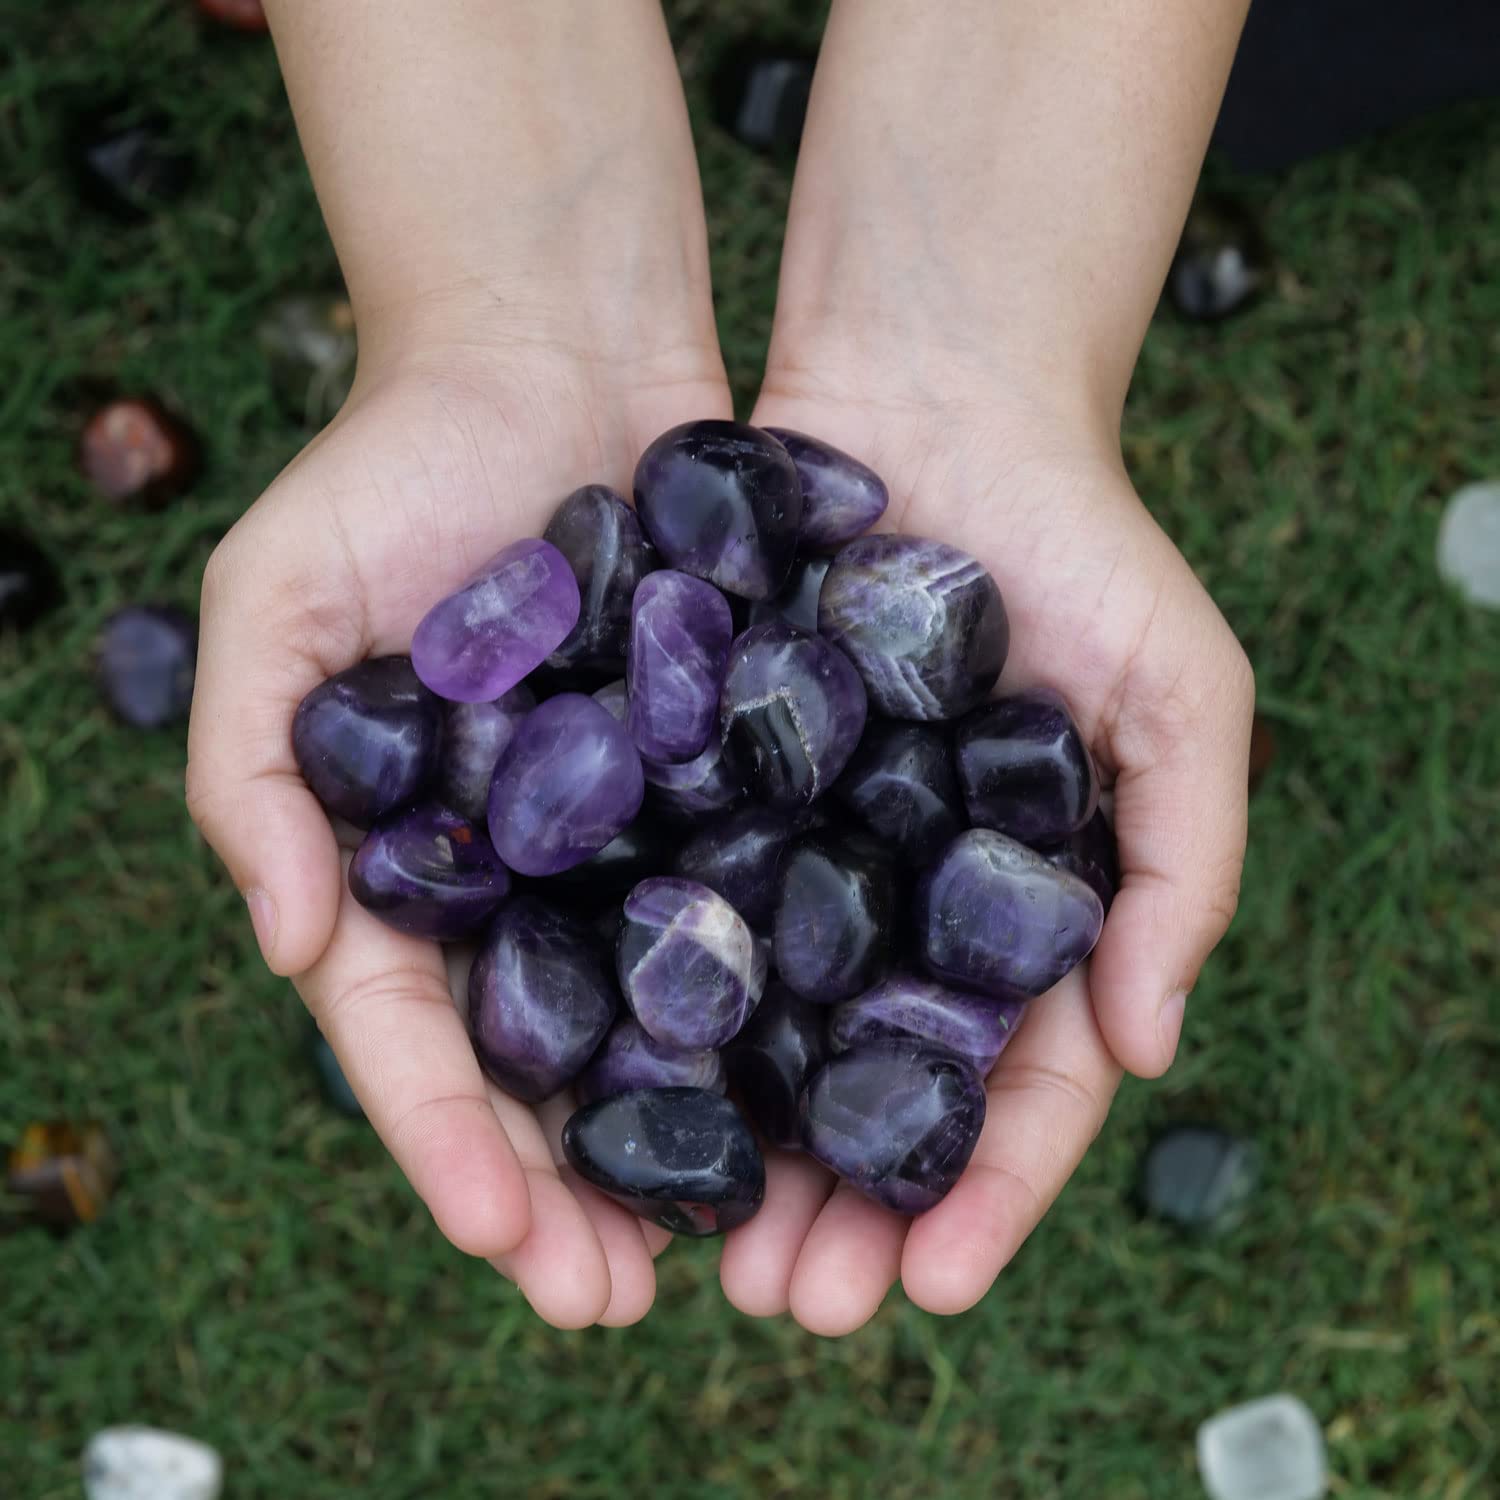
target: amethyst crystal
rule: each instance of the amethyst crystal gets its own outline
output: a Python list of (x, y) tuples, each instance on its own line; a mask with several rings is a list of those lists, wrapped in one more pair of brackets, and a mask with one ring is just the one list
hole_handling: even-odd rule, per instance
[(972, 825), (993, 829), (1032, 845), (1059, 841), (1084, 826), (1098, 805), (1099, 781), (1089, 749), (1061, 697), (1049, 690), (1035, 690), (983, 705), (966, 716), (956, 729), (957, 768)]
[(487, 817), (488, 797), (494, 769), (509, 744), (521, 719), (536, 706), (531, 690), (522, 683), (491, 703), (449, 703), (446, 710), (441, 754), (435, 790), (438, 801), (481, 823)]
[(771, 980), (758, 1007), (723, 1054), (729, 1077), (754, 1126), (769, 1142), (785, 1149), (801, 1148), (799, 1101), (810, 1077), (821, 1067), (829, 1054), (824, 1031), (825, 1010), (803, 1000), (782, 983)]
[(628, 707), (628, 692), (625, 678), (619, 678), (608, 683), (594, 691), (591, 696), (613, 716), (620, 723), (625, 724)]
[(626, 1017), (615, 1024), (576, 1083), (576, 1092), (581, 1104), (637, 1089), (678, 1086), (699, 1088), (723, 1095), (726, 1086), (723, 1065), (716, 1050), (679, 1051), (661, 1045), (633, 1019)]
[(489, 799), (489, 829), (496, 849), (509, 868), (528, 876), (552, 875), (583, 862), (611, 842), (637, 815), (645, 793), (640, 759), (623, 727), (597, 702), (583, 694), (565, 693), (544, 702), (523, 719), (495, 772)]
[(547, 878), (543, 886), (573, 900), (581, 894), (589, 898), (607, 895), (621, 897), (641, 881), (671, 865), (673, 850), (672, 842), (655, 811), (647, 807), (600, 850), (577, 864)]
[(618, 996), (604, 955), (579, 923), (528, 894), (519, 894), (503, 906), (486, 936), (471, 968), (468, 984), (469, 1025), (477, 1056), (491, 1078), (514, 1097), (534, 1103), (554, 1095), (582, 1070), (606, 1034), (617, 1012)]
[(61, 598), (61, 589), (56, 569), (48, 556), (25, 533), (6, 527), (0, 529), (0, 628), (9, 625), (24, 629), (54, 607)]
[(758, 800), (782, 807), (806, 806), (833, 784), (858, 744), (866, 716), (865, 691), (849, 660), (818, 636), (799, 630), (783, 621), (772, 621), (751, 628), (734, 641), (720, 705), (720, 732), (727, 756)]
[(509, 877), (482, 826), (446, 807), (430, 804), (394, 812), (375, 823), (354, 855), (348, 877), (350, 891), (362, 906), (393, 928), (419, 937), (453, 942), (477, 932), (509, 892)]
[(704, 1089), (673, 1087), (637, 1090), (587, 1104), (570, 1117), (561, 1135), (564, 1156), (581, 1177), (632, 1211), (676, 1234), (701, 1237), (729, 1231), (748, 1221), (760, 1207), (765, 1191), (764, 1165), (750, 1129), (735, 1107), (724, 1096)]
[(1030, 998), (1050, 988), (1087, 956), (1099, 938), (1104, 912), (1098, 896), (1086, 883), (1015, 840), (988, 830), (971, 830), (956, 839), (922, 878), (917, 891), (915, 922), (924, 965), (938, 979), (1005, 1000)]
[(676, 427), (657, 438), (642, 455), (635, 472), (634, 491), (639, 520), (669, 566), (705, 579), (727, 592), (751, 599), (768, 599), (782, 587), (793, 561), (802, 517), (802, 499), (795, 466), (783, 446), (757, 429), (731, 421), (703, 420)]
[(626, 725), (642, 756), (658, 762), (677, 763), (692, 760), (703, 752), (711, 738), (733, 630), (728, 602), (714, 586), (680, 571), (664, 570), (649, 575), (636, 591), (632, 605), (630, 647), (627, 669), (628, 703)]
[(366, 828), (385, 812), (414, 800), (435, 771), (438, 761), (443, 724), (441, 703), (420, 683), (407, 657), (385, 657), (356, 664), (314, 688), (300, 703), (291, 728), (294, 754), (305, 781), (327, 810), (358, 826)]
[(881, 1038), (905, 1037), (953, 1052), (969, 1061), (981, 1077), (986, 1076), (1015, 1033), (1024, 1010), (1024, 1001), (997, 1001), (956, 991), (921, 977), (895, 974), (862, 994), (835, 1007), (828, 1016), (828, 1038), (833, 1051), (842, 1052)]
[(1054, 864), (1085, 881), (1099, 897), (1107, 916), (1120, 880), (1118, 853), (1112, 829), (1102, 810), (1096, 810), (1088, 822), (1064, 842), (1042, 851)]
[(820, 591), (819, 630), (855, 662), (874, 706), (889, 717), (926, 721), (956, 717), (982, 700), (991, 691), (1003, 667), (1009, 644), (1008, 618), (996, 583), (972, 556), (946, 544), (914, 537), (884, 534), (857, 539), (839, 551)]
[(699, 756), (684, 764), (665, 764), (643, 760), (644, 777), (651, 790), (651, 801), (662, 810), (679, 819), (695, 820), (707, 815), (727, 810), (744, 795), (744, 786), (725, 758), (720, 744), (715, 739)]
[(926, 866), (967, 824), (955, 769), (949, 733), (942, 726), (896, 721), (871, 721), (858, 747), (834, 789), (834, 795), (870, 829), (916, 866)]
[(794, 462), (803, 494), (803, 512), (800, 533), (802, 546), (819, 549), (837, 549), (871, 528), (885, 512), (889, 497), (886, 485), (872, 469), (838, 449), (815, 438), (786, 429), (768, 428), (768, 433), (782, 443)]
[(173, 607), (136, 606), (119, 610), (105, 622), (96, 646), (96, 674), (101, 692), (111, 709), (124, 722), (138, 728), (157, 728), (184, 718), (190, 709), (196, 668), (197, 628), (191, 616)]
[(835, 1056), (812, 1079), (802, 1099), (803, 1141), (809, 1153), (862, 1193), (900, 1214), (915, 1215), (934, 1207), (955, 1184), (972, 1155), (985, 1119), (986, 1099), (979, 1077), (968, 1063), (953, 1054), (903, 1037), (871, 1042)]
[(695, 834), (678, 852), (672, 866), (674, 874), (703, 884), (726, 899), (755, 930), (767, 929), (771, 924), (779, 890), (779, 868), (789, 846), (800, 830), (799, 821), (790, 815), (757, 806), (740, 808)]
[(514, 542), (489, 559), (461, 588), (432, 607), (417, 626), (412, 643), (412, 661), (419, 678), (441, 697), (466, 702), (492, 702), (517, 684), (563, 643), (580, 617), (579, 586), (566, 558), (551, 543), (535, 538)]
[(631, 601), (639, 583), (656, 565), (655, 554), (643, 534), (634, 511), (615, 491), (603, 485), (582, 486), (561, 503), (545, 530), (544, 539), (558, 549), (570, 565), (578, 582), (581, 604), (578, 622), (548, 659), (557, 668), (584, 666), (618, 673), (623, 668), (630, 637)]
[(744, 621), (746, 628), (778, 618), (810, 633), (816, 632), (818, 604), (823, 582), (832, 563), (829, 557), (810, 556), (797, 559), (783, 589), (771, 599), (749, 603), (746, 607)]
[(617, 952), (618, 976), (626, 1001), (638, 1021), (659, 1043), (682, 1050), (718, 1048), (736, 1034), (760, 998), (765, 981), (765, 967), (748, 926), (728, 902), (704, 886), (686, 880), (666, 877), (643, 880), (626, 898)]

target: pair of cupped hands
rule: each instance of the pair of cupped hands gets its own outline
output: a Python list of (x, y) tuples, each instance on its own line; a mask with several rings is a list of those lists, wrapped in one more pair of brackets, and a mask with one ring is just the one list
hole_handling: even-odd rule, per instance
[[(322, 680), (364, 658), (407, 652), (422, 614), (509, 540), (540, 533), (556, 503), (581, 483), (606, 482), (628, 496), (636, 457), (659, 432), (690, 419), (732, 415), (707, 288), (662, 277), (649, 297), (568, 286), (452, 287), (396, 307), (360, 308), (361, 366), (349, 403), (248, 511), (215, 551), (204, 578), (199, 675), (190, 732), (189, 809), (245, 896), (266, 963), (293, 981), (333, 1047), (369, 1119), (450, 1242), (514, 1280), (540, 1317), (559, 1327), (629, 1324), (645, 1315), (655, 1295), (654, 1261), (671, 1238), (581, 1182), (562, 1160), (558, 1137), (573, 1104), (563, 1096), (534, 1108), (504, 1095), (479, 1070), (439, 946), (394, 932), (352, 901), (342, 874), (348, 857), (295, 767), (289, 731), (298, 701)], [(891, 505), (880, 527), (949, 541), (976, 555), (1001, 586), (1013, 633), (1000, 691), (1046, 683), (1064, 693), (1111, 788), (1123, 879), (1093, 959), (1036, 1002), (988, 1080), (988, 1120), (966, 1174), (938, 1207), (911, 1221), (862, 1198), (805, 1155), (768, 1151), (764, 1208), (723, 1242), (720, 1276), (727, 1300), (752, 1316), (787, 1314), (817, 1334), (842, 1335), (866, 1322), (899, 1277), (910, 1300), (931, 1312), (958, 1313), (981, 1298), (1053, 1201), (1102, 1125), (1124, 1069), (1154, 1077), (1173, 1060), (1189, 988), (1234, 911), (1244, 839), (1251, 676), (1244, 654), (1197, 579), (1139, 501), (1121, 467), (1115, 410), (1092, 418), (1086, 396), (1020, 377), (1002, 345), (954, 356), (951, 330), (924, 327), (920, 297), (896, 317), (844, 303), (809, 314), (783, 272), (781, 302), (754, 422), (813, 433), (873, 466), (890, 485)]]

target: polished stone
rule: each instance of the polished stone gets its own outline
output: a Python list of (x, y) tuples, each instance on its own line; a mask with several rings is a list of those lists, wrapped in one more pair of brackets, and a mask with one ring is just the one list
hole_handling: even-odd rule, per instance
[(762, 1000), (723, 1055), (729, 1079), (755, 1128), (768, 1142), (784, 1149), (801, 1149), (800, 1099), (810, 1077), (822, 1066), (829, 1053), (825, 1032), (826, 1010), (804, 1000), (774, 978), (767, 985)]
[(891, 720), (872, 720), (834, 789), (834, 796), (873, 832), (917, 866), (925, 866), (968, 824), (954, 764), (951, 736), (946, 726)]
[(791, 843), (802, 830), (800, 820), (793, 815), (754, 805), (736, 809), (701, 829), (679, 848), (672, 865), (673, 874), (701, 883), (725, 898), (755, 930), (768, 930), (773, 919), (779, 890), (779, 868)]
[(568, 1121), (561, 1136), (564, 1156), (581, 1177), (635, 1213), (677, 1234), (702, 1237), (729, 1231), (748, 1221), (759, 1210), (765, 1191), (764, 1165), (750, 1128), (733, 1104), (720, 1094), (702, 1089), (674, 1087), (639, 1090), (616, 1095), (581, 1107)]
[(645, 538), (633, 509), (612, 488), (596, 484), (577, 489), (557, 508), (544, 533), (544, 539), (560, 551), (573, 570), (579, 586), (580, 612), (576, 625), (548, 659), (551, 666), (565, 668), (585, 665), (616, 673), (623, 670), (629, 645), (632, 598), (643, 578), (658, 564), (654, 550)]
[(125, 223), (139, 223), (179, 199), (192, 183), (196, 170), (192, 155), (178, 143), (181, 132), (162, 113), (143, 109), (132, 99), (112, 100), (75, 117), (68, 123), (66, 153), (74, 182), (83, 200)]
[(123, 1425), (102, 1429), (91, 1437), (82, 1455), (82, 1477), (85, 1500), (217, 1500), (222, 1488), (223, 1464), (219, 1452), (203, 1442), (171, 1431), (140, 1425)]
[(26, 534), (8, 527), (0, 527), (0, 627), (27, 628), (61, 602), (62, 593), (57, 570), (48, 555)]
[(268, 23), (261, 0), (197, 0), (198, 9), (208, 18), (231, 30), (247, 33), (263, 33), (268, 30)]
[(746, 794), (743, 781), (724, 755), (721, 744), (715, 738), (699, 756), (683, 764), (663, 764), (643, 759), (643, 767), (650, 802), (681, 823), (695, 821), (731, 809)]
[(577, 1081), (576, 1091), (580, 1104), (637, 1089), (678, 1086), (699, 1088), (722, 1094), (726, 1087), (724, 1068), (719, 1052), (709, 1049), (683, 1051), (665, 1046), (653, 1038), (634, 1018), (626, 1017), (615, 1024)]
[(79, 465), (86, 479), (104, 498), (117, 503), (133, 502), (157, 508), (181, 494), (192, 484), (201, 467), (200, 447), (192, 432), (153, 397), (132, 397), (113, 400), (94, 413), (82, 431), (78, 453)]
[(469, 1030), (481, 1064), (492, 1079), (512, 1096), (532, 1103), (550, 1097), (573, 1080), (588, 1063), (618, 1014), (618, 993), (604, 953), (578, 921), (528, 893), (520, 893), (502, 906), (478, 951), (468, 978)]
[(628, 708), (628, 690), (626, 681), (623, 677), (609, 682), (593, 691), (591, 696), (619, 722), (625, 724)]
[(1260, 1153), (1253, 1143), (1214, 1126), (1184, 1123), (1169, 1126), (1154, 1137), (1140, 1163), (1137, 1194), (1142, 1210), (1194, 1232), (1218, 1233), (1242, 1222), (1259, 1180)]
[(13, 1220), (65, 1230), (95, 1222), (106, 1211), (118, 1174), (118, 1161), (101, 1126), (91, 1121), (31, 1121), (22, 1126), (5, 1159), (5, 1175), (0, 1184), (0, 1231), (8, 1227)]
[(186, 719), (191, 706), (197, 659), (197, 624), (187, 613), (170, 606), (133, 606), (118, 611), (106, 620), (95, 647), (96, 676), (104, 699), (119, 719), (136, 728), (158, 728)]
[(389, 926), (411, 935), (441, 941), (455, 941), (476, 933), (508, 894), (511, 881), (482, 824), (435, 803), (390, 812), (373, 826), (354, 855), (347, 874), (350, 891), (361, 905)]
[(950, 1051), (968, 1060), (982, 1077), (986, 1076), (1015, 1034), (1024, 1011), (1025, 1002), (995, 1000), (961, 992), (916, 976), (898, 973), (861, 994), (836, 1006), (828, 1015), (828, 1039), (833, 1050), (841, 1052), (881, 1038), (906, 1037)]
[(728, 902), (705, 886), (675, 877), (654, 877), (641, 882), (626, 899), (617, 951), (618, 977), (627, 1003), (640, 1024), (661, 1044), (683, 1050), (717, 1049), (734, 1036), (760, 998), (765, 981), (765, 968), (748, 925)]
[(1103, 926), (1103, 907), (1097, 894), (1083, 881), (1010, 837), (987, 830), (970, 830), (954, 841), (918, 884), (914, 919), (924, 965), (935, 978), (1002, 999), (1026, 999), (1048, 990), (1090, 954)]
[(1248, 306), (1269, 280), (1270, 267), (1265, 242), (1249, 215), (1237, 204), (1222, 198), (1198, 198), (1191, 207), (1167, 279), (1168, 295), (1180, 315), (1195, 322), (1216, 322)]
[(867, 688), (872, 707), (889, 717), (925, 721), (957, 717), (984, 699), (996, 684), (1009, 648), (1009, 626), (998, 586), (976, 559), (952, 546), (920, 538), (887, 534), (858, 538), (839, 551), (824, 583), (819, 606), (819, 630), (854, 661)]
[(846, 657), (822, 639), (779, 620), (752, 627), (734, 641), (720, 704), (720, 732), (726, 755), (757, 800), (782, 808), (805, 807), (834, 784), (858, 744), (866, 719), (866, 696), (860, 677)]
[(509, 868), (528, 876), (552, 875), (583, 862), (614, 840), (639, 813), (645, 792), (641, 761), (623, 726), (591, 697), (566, 692), (540, 705), (522, 720), (495, 772), (490, 791), (489, 828), (496, 850)]
[(521, 720), (536, 706), (534, 696), (524, 683), (506, 692), (493, 703), (446, 703), (442, 746), (434, 793), (436, 800), (472, 819), (486, 820), (490, 787), (495, 767), (508, 746)]
[(527, 538), (505, 547), (476, 571), (462, 587), (432, 607), (417, 626), (412, 640), (412, 662), (421, 680), (441, 697), (466, 702), (492, 702), (518, 683), (558, 648), (579, 619), (580, 598), (577, 580), (565, 557), (550, 542)]
[(800, 142), (814, 74), (816, 55), (789, 47), (785, 40), (750, 35), (729, 40), (712, 77), (712, 95), (715, 117), (743, 146), (772, 157), (794, 157)]
[(802, 497), (795, 467), (783, 446), (756, 428), (724, 420), (702, 420), (673, 428), (656, 439), (644, 452), (635, 471), (634, 494), (639, 519), (668, 566), (707, 580), (724, 591), (750, 599), (768, 599), (783, 587), (795, 555), (802, 516)]
[(954, 1054), (905, 1037), (871, 1042), (834, 1056), (810, 1081), (802, 1101), (803, 1144), (813, 1156), (863, 1194), (898, 1213), (912, 1215), (930, 1210), (951, 1190), (971, 1158), (986, 1115), (986, 1097), (975, 1069)]
[(1118, 853), (1112, 829), (1102, 810), (1097, 810), (1084, 826), (1060, 844), (1047, 847), (1041, 851), (1056, 864), (1084, 881), (1099, 896), (1104, 912), (1108, 913), (1120, 881)]
[(816, 632), (818, 604), (823, 582), (832, 563), (831, 557), (813, 555), (797, 559), (783, 589), (769, 600), (748, 602), (744, 607), (743, 628), (780, 619), (810, 633)]
[(358, 663), (316, 687), (301, 701), (293, 721), (292, 742), (297, 763), (308, 785), (328, 811), (360, 827), (367, 827), (385, 812), (414, 800), (423, 791), (438, 766), (443, 725), (442, 704), (417, 678), (407, 657), (386, 657)]
[(870, 529), (885, 512), (889, 499), (887, 486), (869, 466), (829, 444), (804, 434), (774, 427), (765, 429), (785, 447), (795, 465), (804, 498), (800, 536), (801, 546), (813, 549), (837, 549)]
[(711, 584), (683, 572), (667, 569), (650, 574), (635, 592), (631, 614), (630, 647), (626, 675), (628, 698), (626, 725), (642, 757), (661, 763), (682, 763), (700, 756), (713, 736), (719, 696), (724, 681), (733, 629), (729, 606), (723, 594)]
[(671, 867), (676, 844), (664, 819), (649, 804), (618, 834), (601, 849), (580, 862), (537, 882), (537, 890), (560, 893), (559, 898), (572, 901), (610, 896), (621, 898), (640, 881)]
[(272, 386), (288, 414), (312, 429), (326, 425), (345, 403), (354, 380), (357, 357), (357, 343), (352, 309), (346, 295), (336, 292), (317, 295), (293, 295), (274, 303), (257, 328), (256, 337)]

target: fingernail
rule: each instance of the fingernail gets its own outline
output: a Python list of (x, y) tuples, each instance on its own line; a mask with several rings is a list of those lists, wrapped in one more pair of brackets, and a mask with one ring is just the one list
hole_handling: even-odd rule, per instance
[(1184, 1016), (1187, 992), (1179, 991), (1168, 996), (1159, 1009), (1157, 1023), (1159, 1040), (1163, 1051), (1169, 1062), (1175, 1054), (1178, 1044)]
[(278, 921), (276, 907), (268, 892), (259, 888), (253, 888), (245, 892), (245, 898), (260, 951), (267, 964), (271, 964)]

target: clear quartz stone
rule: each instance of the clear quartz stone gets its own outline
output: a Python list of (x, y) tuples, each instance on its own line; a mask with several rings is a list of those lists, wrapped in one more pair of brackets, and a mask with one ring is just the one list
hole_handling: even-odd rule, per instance
[(1500, 609), (1500, 479), (1461, 487), (1449, 500), (1439, 529), (1437, 559), (1440, 574), (1463, 593), (1470, 603), (1493, 609)]
[(1201, 1476), (1211, 1500), (1317, 1500), (1326, 1493), (1328, 1478), (1323, 1437), (1316, 1419), (1304, 1403), (1289, 1394), (1278, 1394), (1227, 1409), (1202, 1424), (1197, 1432), (1197, 1457)]

